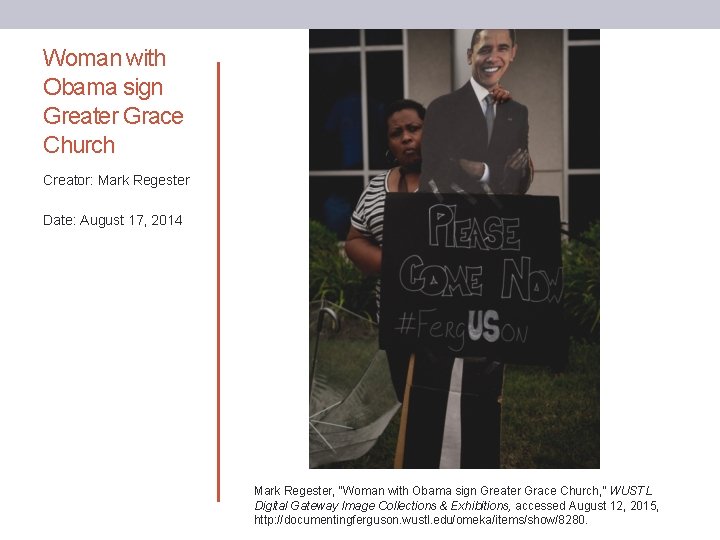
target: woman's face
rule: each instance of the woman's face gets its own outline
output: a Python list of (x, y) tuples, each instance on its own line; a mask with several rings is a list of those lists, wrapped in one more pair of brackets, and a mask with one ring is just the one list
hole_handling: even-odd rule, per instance
[(388, 143), (390, 151), (397, 160), (401, 166), (405, 166), (417, 164), (421, 161), (421, 145), (423, 121), (414, 109), (403, 109), (392, 114), (388, 119)]

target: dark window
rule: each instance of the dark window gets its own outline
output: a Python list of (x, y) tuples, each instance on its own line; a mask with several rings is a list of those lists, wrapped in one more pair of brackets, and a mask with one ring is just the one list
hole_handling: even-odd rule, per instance
[(402, 30), (365, 30), (365, 45), (398, 45), (402, 44)]
[(389, 104), (403, 97), (403, 63), (402, 52), (389, 51), (391, 52), (367, 52), (367, 62), (368, 126), (369, 160), (371, 169), (383, 169), (389, 165), (385, 155), (387, 135), (384, 120), (384, 111)]
[(310, 170), (335, 170), (363, 168), (360, 78), (360, 53), (343, 53), (341, 54), (314, 54), (310, 56)]
[(345, 240), (350, 223), (350, 217), (363, 190), (363, 177), (314, 177), (310, 176), (310, 219), (318, 221), (322, 223), (336, 234), (339, 240)]
[(600, 40), (600, 30), (596, 29), (578, 29), (574, 30), (568, 30), (568, 39), (572, 41), (575, 40)]
[(585, 168), (596, 169), (600, 167), (600, 120), (599, 116), (600, 72), (599, 62), (600, 58), (600, 46), (577, 46), (569, 48), (569, 169)]
[[(403, 49), (403, 32), (399, 30), (310, 30), (310, 81), (309, 156), (310, 176), (309, 181), (310, 217), (324, 224), (342, 240), (346, 238), (352, 212), (361, 194), (367, 177), (387, 168), (389, 164), (385, 156), (386, 144), (385, 110), (388, 104), (404, 96), (404, 70)], [(373, 50), (360, 47), (361, 42)]]
[(309, 30), (309, 44), (310, 48), (336, 47), (345, 46), (359, 46), (359, 30)]
[(569, 229), (571, 234), (577, 235), (588, 229), (589, 225), (600, 219), (600, 175), (569, 175), (569, 194), (570, 216)]

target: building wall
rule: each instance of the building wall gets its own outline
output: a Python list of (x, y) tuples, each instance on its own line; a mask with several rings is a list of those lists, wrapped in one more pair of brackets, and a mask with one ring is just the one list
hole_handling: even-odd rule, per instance
[(448, 93), (452, 90), (452, 72), (453, 66), (450, 60), (452, 52), (453, 30), (408, 30), (408, 98), (416, 100), (426, 106), (436, 97)]

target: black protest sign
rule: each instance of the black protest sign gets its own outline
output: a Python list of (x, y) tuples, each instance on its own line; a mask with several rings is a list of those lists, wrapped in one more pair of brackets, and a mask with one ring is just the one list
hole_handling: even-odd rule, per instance
[(410, 194), (389, 193), (385, 205), (380, 316), (380, 345), (383, 349), (402, 347), (410, 350), (419, 346), (448, 351), (457, 356), (488, 356), (512, 363), (556, 365), (562, 364), (567, 353), (567, 340), (562, 317), (562, 299), (563, 279), (561, 258), (559, 201), (557, 197), (523, 196), (483, 196), (443, 195), (441, 201), (433, 194), (420, 193)]

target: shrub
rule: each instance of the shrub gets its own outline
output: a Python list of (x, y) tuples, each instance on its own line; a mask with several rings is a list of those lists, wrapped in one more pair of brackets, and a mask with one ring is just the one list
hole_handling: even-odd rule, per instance
[(564, 285), (564, 306), (570, 334), (589, 339), (595, 342), (599, 341), (600, 325), (600, 224), (596, 222), (578, 238), (569, 240), (563, 247)]
[(367, 278), (348, 260), (334, 233), (318, 222), (310, 221), (309, 299), (314, 300), (325, 298), (360, 314), (374, 314), (376, 310), (374, 292), (375, 278)]

